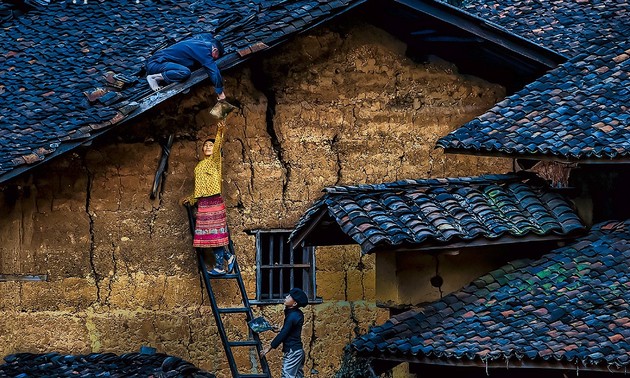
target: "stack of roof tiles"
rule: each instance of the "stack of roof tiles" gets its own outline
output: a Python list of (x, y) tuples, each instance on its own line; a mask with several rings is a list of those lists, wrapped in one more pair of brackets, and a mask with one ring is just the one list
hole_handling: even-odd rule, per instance
[(114, 378), (147, 377), (164, 378), (169, 377), (214, 378), (214, 375), (204, 371), (185, 361), (180, 358), (159, 353), (148, 354), (140, 353), (129, 353), (118, 356), (112, 353), (94, 353), (87, 355), (63, 355), (56, 353), (39, 354), (22, 353), (5, 356), (5, 364), (0, 365), (0, 376), (8, 376), (17, 378), (40, 377), (107, 377)]
[(323, 189), (325, 193), (302, 217), (291, 236), (293, 238), (320, 218), (316, 216), (324, 212), (338, 224), (341, 230), (361, 245), (363, 253), (369, 253), (378, 247), (394, 247), (404, 245), (419, 245), (426, 242), (472, 241), (479, 238), (496, 239), (506, 235), (517, 237), (529, 235), (568, 235), (584, 231), (585, 227), (569, 202), (533, 175), (488, 175), (476, 177), (416, 180), (403, 180), (392, 183), (374, 185), (340, 186)]
[(425, 357), (438, 357), (481, 361), (508, 360), (547, 360), (573, 363), (582, 368), (598, 365), (612, 368), (627, 367), (630, 362), (630, 280), (630, 221), (611, 222), (595, 225), (590, 233), (569, 246), (558, 249), (535, 261), (523, 260), (516, 261), (479, 278), (459, 291), (431, 304), (395, 316), (382, 325), (373, 328), (366, 334), (355, 339), (350, 347), (359, 354), (383, 358), (402, 357), (409, 360)]

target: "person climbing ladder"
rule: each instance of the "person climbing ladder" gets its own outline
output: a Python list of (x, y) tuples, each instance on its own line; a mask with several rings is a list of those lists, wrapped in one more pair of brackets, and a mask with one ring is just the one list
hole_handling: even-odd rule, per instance
[(194, 171), (195, 175), (194, 194), (183, 201), (184, 205), (192, 205), (197, 204), (197, 209), (193, 241), (193, 247), (202, 249), (199, 253), (204, 253), (204, 260), (207, 256), (205, 252), (212, 248), (215, 258), (215, 268), (207, 273), (211, 275), (221, 275), (226, 274), (225, 266), (227, 262), (227, 272), (232, 272), (236, 258), (230, 251), (228, 247), (230, 240), (227, 224), (227, 218), (225, 204), (221, 195), (222, 173), (222, 148), (224, 139), (225, 123), (225, 117), (219, 121), (216, 135), (214, 139), (210, 138), (205, 140), (202, 146), (203, 159), (197, 164)]

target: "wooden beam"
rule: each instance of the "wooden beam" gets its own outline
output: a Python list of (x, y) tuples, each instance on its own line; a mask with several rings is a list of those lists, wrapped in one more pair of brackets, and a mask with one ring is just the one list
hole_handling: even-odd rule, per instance
[(550, 68), (554, 68), (568, 59), (558, 53), (539, 45), (488, 22), (486, 20), (465, 12), (458, 8), (447, 4), (435, 1), (419, 0), (394, 0), (395, 2), (422, 13), (426, 14), (455, 27), (466, 31), (496, 45), (507, 49)]
[(16, 282), (39, 281), (48, 281), (48, 274), (34, 275), (9, 274), (0, 274), (0, 282)]
[(548, 242), (553, 241), (562, 242), (574, 239), (572, 236), (565, 236), (551, 235), (543, 236), (529, 235), (521, 237), (507, 236), (507, 235), (494, 239), (480, 238), (470, 241), (465, 241), (446, 243), (429, 242), (420, 244), (416, 246), (411, 245), (401, 246), (382, 246), (375, 248), (369, 252), (370, 254), (388, 251), (389, 252), (434, 252), (438, 251), (446, 252), (454, 250), (469, 248), (479, 247), (496, 246), (525, 243)]
[(443, 148), (445, 154), (455, 154), (490, 157), (498, 157), (514, 159), (544, 160), (549, 161), (554, 161), (562, 163), (575, 163), (587, 165), (617, 164), (626, 165), (630, 164), (630, 156), (613, 159), (607, 158), (595, 158), (581, 159), (567, 158), (553, 155), (531, 154), (511, 154), (495, 151), (479, 151), (468, 149)]
[(315, 229), (324, 216), (328, 213), (326, 205), (322, 205), (322, 209), (319, 209), (317, 214), (311, 218), (308, 225), (291, 240), (291, 248), (295, 248)]

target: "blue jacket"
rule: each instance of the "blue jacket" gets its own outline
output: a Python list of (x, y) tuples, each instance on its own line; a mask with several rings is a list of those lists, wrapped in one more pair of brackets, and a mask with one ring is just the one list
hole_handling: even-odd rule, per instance
[(150, 60), (158, 62), (173, 62), (187, 67), (192, 70), (201, 67), (205, 69), (215, 88), (216, 93), (219, 94), (223, 92), (223, 80), (217, 65), (212, 55), (212, 46), (211, 39), (207, 34), (181, 41), (158, 51), (152, 56)]
[(280, 343), (283, 343), (282, 351), (285, 352), (294, 351), (299, 349), (303, 349), (303, 343), (302, 345), (301, 335), (304, 322), (304, 316), (302, 312), (299, 308), (285, 308), (285, 320), (282, 329), (272, 341), (270, 346), (274, 349), (278, 347)]

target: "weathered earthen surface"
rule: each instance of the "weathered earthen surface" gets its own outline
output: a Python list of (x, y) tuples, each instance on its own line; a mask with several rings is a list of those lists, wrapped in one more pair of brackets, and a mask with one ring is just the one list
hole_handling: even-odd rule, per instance
[[(190, 194), (201, 141), (215, 132), (216, 124), (207, 113), (215, 98), (211, 88), (197, 88), (115, 132), (123, 138), (109, 137), (87, 149), (59, 158), (4, 187), (0, 194), (0, 274), (48, 274), (48, 282), (0, 282), (0, 355), (26, 351), (72, 353), (137, 351), (141, 345), (149, 345), (225, 377), (229, 373), (204, 290), (196, 270), (186, 214), (179, 200)], [(404, 56), (405, 46), (382, 31), (366, 25), (348, 25), (343, 33), (323, 29), (299, 38), (271, 54), (263, 61), (226, 73), (226, 90), (240, 102), (240, 109), (229, 116), (224, 153), (224, 195), (229, 211), (229, 222), (249, 295), (255, 294), (255, 239), (244, 230), (292, 227), (325, 186), (392, 181), (400, 179), (469, 175), (510, 170), (509, 161), (474, 157), (446, 156), (434, 147), (436, 139), (487, 109), (504, 95), (501, 87), (457, 74), (450, 65), (418, 65)], [(322, 376), (331, 376), (340, 363), (343, 346), (360, 332), (387, 319), (387, 311), (375, 307), (374, 256), (361, 256), (357, 246), (319, 248), (317, 254), (318, 293), (325, 303), (306, 307), (304, 334), (307, 377), (313, 368)], [(149, 194), (161, 149), (155, 139), (173, 132), (178, 136), (170, 154), (166, 179), (159, 197), (151, 201)], [(277, 324), (282, 323), (282, 305), (254, 308)], [(236, 291), (225, 284), (217, 289), (224, 304), (237, 302)], [(268, 356), (277, 376), (282, 353), (276, 351)], [(237, 320), (229, 322), (230, 336), (245, 335)], [(239, 354), (239, 364), (249, 365), (249, 354)], [(266, 342), (274, 335), (262, 334)]]

